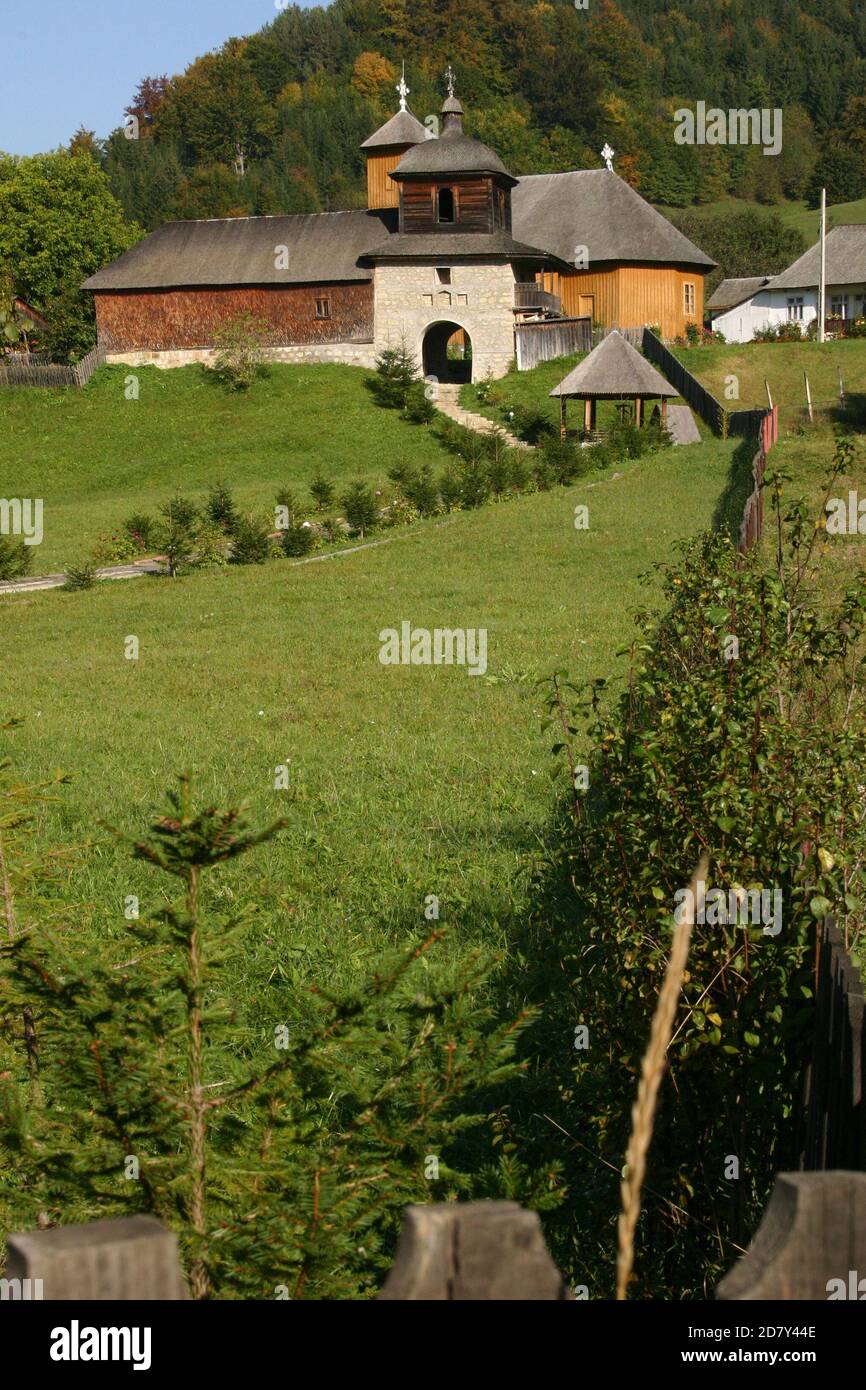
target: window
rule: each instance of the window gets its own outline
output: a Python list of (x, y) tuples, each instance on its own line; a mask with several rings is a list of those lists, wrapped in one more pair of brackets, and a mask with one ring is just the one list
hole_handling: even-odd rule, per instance
[(450, 285), (452, 282), (452, 272), (450, 267), (436, 267), (436, 275), (438, 283), (444, 285)]
[(695, 284), (690, 282), (684, 283), (684, 311), (686, 315), (691, 315), (695, 314), (696, 308), (696, 291)]
[(789, 321), (802, 321), (804, 316), (804, 302), (803, 297), (789, 297), (787, 300), (787, 316)]
[(831, 298), (831, 317), (835, 318), (848, 319), (848, 314), (849, 296), (837, 294)]
[(331, 302), (330, 297), (326, 296), (316, 297), (316, 310), (315, 315), (316, 319), (331, 319)]
[(455, 197), (454, 190), (449, 188), (443, 188), (438, 191), (437, 198), (437, 221), (441, 223), (453, 223), (455, 219)]

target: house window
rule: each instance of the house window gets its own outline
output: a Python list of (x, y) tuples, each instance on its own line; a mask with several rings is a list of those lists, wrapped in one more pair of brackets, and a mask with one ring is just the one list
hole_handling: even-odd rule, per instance
[(804, 316), (804, 302), (803, 297), (789, 297), (787, 300), (787, 316), (789, 321), (802, 321)]
[(441, 223), (453, 223), (455, 219), (455, 197), (454, 190), (449, 188), (441, 188), (437, 194), (437, 221)]
[(831, 298), (831, 317), (835, 318), (848, 319), (849, 296), (841, 295), (837, 294)]
[(316, 297), (316, 310), (315, 315), (316, 319), (331, 319), (331, 300), (329, 296)]
[(696, 291), (695, 284), (687, 282), (684, 285), (684, 311), (686, 315), (694, 315), (696, 310)]
[(450, 267), (436, 267), (436, 276), (438, 284), (449, 285), (452, 283), (452, 272)]

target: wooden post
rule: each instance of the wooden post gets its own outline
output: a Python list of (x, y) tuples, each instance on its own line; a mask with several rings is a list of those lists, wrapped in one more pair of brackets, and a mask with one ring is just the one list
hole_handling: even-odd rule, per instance
[(584, 432), (590, 432), (593, 427), (593, 403), (588, 397), (584, 401)]
[(806, 395), (808, 414), (810, 423), (813, 423), (813, 411), (810, 384), (809, 382), (808, 373), (804, 371), (804, 375)]
[(518, 1204), (506, 1201), (480, 1201), (408, 1206), (395, 1260), (379, 1299), (389, 1301), (477, 1301), (508, 1300), (531, 1301), (574, 1300), (546, 1247), (537, 1213), (525, 1211)]
[(668, 402), (666, 397), (661, 397), (661, 419), (663, 424), (665, 424), (667, 420)]
[(844, 381), (841, 366), (838, 367), (839, 391), (840, 402), (844, 407), (845, 401), (845, 394)]
[(769, 408), (772, 410), (774, 405), (770, 387), (769, 382), (767, 378), (765, 378), (765, 385)]
[(844, 1171), (780, 1173), (760, 1227), (747, 1253), (719, 1285), (715, 1295), (722, 1301), (799, 1300), (858, 1299), (857, 1283), (866, 1268), (866, 1173)]
[(566, 396), (560, 396), (560, 436), (561, 440), (565, 440), (567, 431), (566, 406)]
[(179, 1262), (176, 1236), (154, 1217), (143, 1215), (58, 1227), (52, 1230), (13, 1234), (8, 1237), (6, 1279), (29, 1280), (31, 1291), (35, 1281), (41, 1281), (40, 1291), (32, 1296), (61, 1301), (113, 1300), (146, 1301), (177, 1301), (189, 1298)]
[(643, 416), (642, 407), (643, 403), (641, 397), (635, 397), (635, 424), (637, 428), (641, 428), (643, 421)]

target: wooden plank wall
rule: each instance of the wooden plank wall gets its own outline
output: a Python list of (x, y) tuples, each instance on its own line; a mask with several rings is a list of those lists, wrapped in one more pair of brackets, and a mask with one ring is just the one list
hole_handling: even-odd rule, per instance
[[(402, 186), (401, 209), (401, 232), (434, 232), (438, 234), (471, 231), (492, 231), (494, 226), (494, 206), (492, 179), (456, 179), (445, 181), (404, 182)], [(455, 223), (441, 223), (436, 220), (436, 193), (441, 186), (455, 189)]]
[(404, 146), (377, 154), (370, 154), (367, 159), (367, 182), (368, 204), (369, 209), (394, 208), (399, 207), (399, 185), (388, 176), (410, 147)]
[[(373, 290), (371, 281), (349, 283), (293, 286), (239, 287), (220, 289), (184, 289), (157, 291), (97, 292), (95, 298), (100, 346), (110, 353), (138, 350), (174, 350), (212, 346), (215, 329), (239, 313), (249, 311), (271, 326), (274, 346), (372, 340), (373, 334)], [(331, 300), (331, 318), (316, 319), (316, 298), (324, 295)]]
[(819, 954), (814, 1047), (807, 1081), (805, 1138), (803, 1148), (803, 1167), (810, 1170), (841, 1169), (859, 1171), (866, 1169), (866, 1114), (864, 1110), (863, 1078), (866, 1061), (866, 1035), (864, 1031), (864, 987), (861, 975), (846, 951), (844, 937), (832, 919), (824, 920)]
[[(577, 315), (581, 313), (581, 296), (594, 295), (594, 321), (606, 327), (658, 324), (665, 339), (684, 335), (688, 320), (702, 325), (704, 309), (704, 278), (699, 270), (690, 271), (658, 265), (628, 266), (616, 265), (589, 271), (576, 271), (560, 276), (560, 292), (564, 314)], [(695, 286), (695, 313), (689, 316), (685, 314), (684, 286), (687, 282)]]

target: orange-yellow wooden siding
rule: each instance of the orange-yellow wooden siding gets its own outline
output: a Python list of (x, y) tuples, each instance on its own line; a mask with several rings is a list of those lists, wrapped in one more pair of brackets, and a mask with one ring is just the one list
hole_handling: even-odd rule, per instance
[[(561, 296), (563, 313), (576, 316), (586, 311), (586, 296), (594, 296), (594, 321), (601, 326), (639, 327), (645, 324), (658, 324), (665, 338), (684, 334), (687, 322), (703, 323), (704, 310), (704, 276), (700, 271), (655, 265), (618, 265), (599, 270), (558, 275), (544, 273), (543, 287)], [(695, 308), (693, 313), (686, 314), (684, 285), (694, 284)]]
[(367, 159), (367, 179), (368, 207), (374, 209), (399, 206), (399, 188), (397, 183), (390, 179), (389, 175), (402, 158), (409, 146), (406, 146), (379, 154), (370, 154)]

